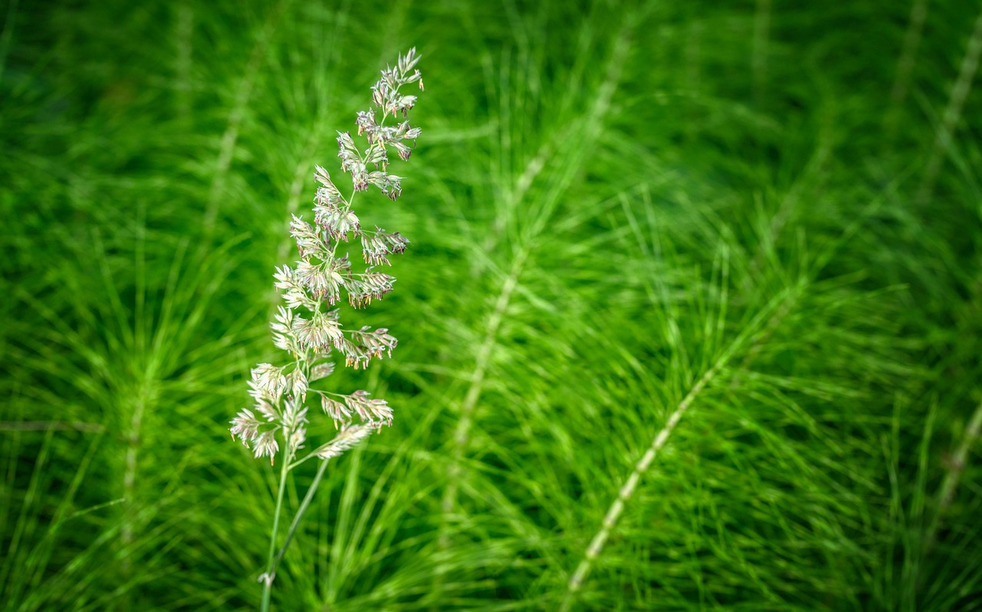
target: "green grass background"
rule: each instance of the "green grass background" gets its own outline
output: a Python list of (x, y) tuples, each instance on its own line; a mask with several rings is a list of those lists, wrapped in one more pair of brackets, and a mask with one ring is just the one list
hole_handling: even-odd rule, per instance
[[(334, 377), (339, 391), (365, 388), (394, 405), (396, 424), (334, 463), (275, 583), (273, 605), (279, 610), (552, 610), (568, 597), (569, 581), (637, 463), (662, 430), (667, 437), (620, 514), (582, 587), (567, 602), (579, 610), (982, 610), (982, 497), (980, 460), (982, 291), (982, 6), (971, 0), (536, 2), (501, 1), (7, 2), (0, 5), (0, 605), (5, 610), (248, 610), (257, 608), (276, 485), (274, 470), (229, 438), (227, 421), (248, 402), (246, 380), (254, 363), (280, 359), (269, 338), (273, 267), (293, 260), (288, 215), (311, 208), (315, 162), (337, 171), (335, 130), (351, 130), (380, 68), (416, 45), (426, 88), (413, 115), (424, 131), (412, 159), (391, 169), (405, 178), (402, 199), (362, 198), (360, 216), (414, 241), (393, 266), (398, 289), (377, 306), (347, 317), (390, 328), (401, 342), (392, 359)], [(288, 510), (297, 506), (315, 466), (305, 465), (287, 493)], [(317, 418), (310, 435), (328, 435), (332, 427)]]

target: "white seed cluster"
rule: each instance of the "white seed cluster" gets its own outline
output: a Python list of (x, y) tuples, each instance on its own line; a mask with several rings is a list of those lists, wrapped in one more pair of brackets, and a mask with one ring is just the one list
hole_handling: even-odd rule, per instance
[[(230, 431), (259, 457), (274, 458), (283, 443), (289, 463), (306, 441), (308, 395), (318, 395), (322, 410), (333, 420), (339, 431), (336, 437), (311, 453), (325, 460), (338, 455), (374, 431), (392, 423), (393, 412), (384, 399), (372, 398), (364, 389), (343, 395), (310, 386), (333, 373), (335, 353), (343, 356), (346, 367), (365, 368), (372, 360), (390, 356), (398, 341), (383, 328), (346, 329), (341, 322), (341, 305), (343, 295), (351, 307), (364, 308), (393, 290), (395, 278), (375, 268), (391, 265), (389, 256), (403, 253), (410, 242), (403, 235), (377, 227), (372, 231), (364, 230), (352, 207), (354, 195), (373, 186), (393, 201), (402, 194), (402, 177), (387, 173), (391, 150), (403, 161), (408, 160), (421, 130), (410, 125), (408, 116), (418, 97), (400, 93), (401, 87), (414, 83), (424, 90), (415, 48), (399, 58), (396, 67), (385, 69), (372, 89), (373, 108), (356, 114), (357, 137), (364, 142), (364, 149), (349, 132), (338, 132), (340, 169), (352, 177), (351, 195), (345, 198), (326, 170), (318, 165), (313, 176), (319, 185), (314, 200), (313, 225), (294, 214), (289, 233), (295, 241), (300, 258), (294, 265), (277, 267), (274, 276), (276, 289), (283, 295), (284, 305), (279, 307), (271, 325), (274, 346), (290, 354), (293, 362), (280, 366), (264, 363), (253, 368), (249, 384), (254, 407), (242, 409), (232, 421)], [(366, 268), (356, 272), (347, 256), (338, 254), (338, 246), (358, 237)], [(400, 123), (386, 126), (389, 116)]]

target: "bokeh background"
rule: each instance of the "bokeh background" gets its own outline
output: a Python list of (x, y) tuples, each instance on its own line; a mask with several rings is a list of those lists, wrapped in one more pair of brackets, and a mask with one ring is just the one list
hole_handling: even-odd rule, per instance
[[(341, 392), (364, 387), (396, 408), (396, 424), (335, 462), (276, 580), (273, 607), (282, 610), (765, 610), (982, 610), (982, 490), (980, 484), (982, 281), (982, 6), (974, 0), (732, 1), (389, 1), (169, 2), (8, 0), (0, 4), (0, 603), (4, 610), (247, 610), (257, 608), (276, 486), (274, 469), (229, 438), (227, 421), (248, 402), (246, 380), (255, 363), (280, 359), (266, 327), (277, 302), (271, 274), (295, 257), (287, 231), (291, 212), (310, 215), (315, 162), (337, 172), (336, 130), (351, 130), (381, 68), (415, 45), (426, 85), (413, 116), (424, 132), (411, 159), (390, 169), (405, 178), (402, 199), (362, 198), (360, 216), (414, 241), (393, 267), (398, 289), (375, 307), (345, 316), (390, 329), (401, 341), (392, 358), (330, 379)], [(315, 467), (304, 466), (286, 496), (295, 509)], [(331, 435), (331, 425), (314, 415), (311, 437)], [(656, 451), (633, 488), (631, 477), (649, 449)], [(576, 589), (570, 581), (579, 566), (590, 570)]]

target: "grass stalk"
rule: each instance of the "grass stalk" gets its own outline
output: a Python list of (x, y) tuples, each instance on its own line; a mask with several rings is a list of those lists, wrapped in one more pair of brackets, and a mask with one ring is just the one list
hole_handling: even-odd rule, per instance
[(446, 526), (456, 506), (459, 481), (462, 471), (461, 464), (469, 439), (469, 435), (473, 420), (473, 412), (480, 398), (484, 383), (486, 373), (499, 330), (513, 293), (517, 287), (523, 266), (528, 255), (527, 251), (521, 250), (515, 257), (510, 270), (503, 282), (487, 324), (483, 340), (478, 349), (474, 369), (470, 377), (470, 383), (460, 410), (460, 416), (453, 437), (453, 449), (447, 475), (448, 483), (441, 504), (441, 509), (444, 517), (440, 543), (441, 548), (446, 548), (451, 544)]
[(928, 0), (913, 0), (899, 59), (896, 65), (895, 74), (890, 96), (890, 106), (884, 114), (884, 131), (889, 137), (894, 134), (900, 113), (900, 109), (906, 97), (922, 36), (924, 27), (928, 12)]
[(916, 197), (917, 202), (927, 202), (932, 196), (944, 159), (954, 146), (954, 133), (961, 118), (964, 105), (972, 87), (982, 53), (982, 9), (977, 15), (961, 61), (957, 78), (953, 86), (939, 126), (936, 130), (936, 138), (925, 168), (920, 188)]
[(705, 387), (714, 379), (725, 364), (725, 360), (720, 360), (704, 373), (671, 414), (663, 427), (655, 436), (650, 446), (638, 461), (631, 473), (620, 487), (617, 496), (606, 512), (599, 530), (595, 533), (575, 570), (567, 583), (567, 590), (560, 608), (564, 612), (570, 609), (573, 599), (588, 577), (594, 562), (602, 552), (605, 544), (616, 525), (626, 505), (631, 499), (641, 479), (650, 467), (659, 451), (665, 446), (669, 437), (686, 412)]
[(284, 447), (278, 486), (269, 546), (266, 570), (260, 577), (263, 587), (261, 606), (261, 612), (269, 612), (272, 586), (275, 577), (276, 547), (280, 517), (282, 512), (284, 495), (286, 487), (289, 468), (289, 449)]
[(968, 465), (969, 453), (982, 431), (982, 401), (974, 411), (966, 427), (959, 444), (949, 461), (949, 466), (945, 473), (942, 483), (937, 496), (936, 511), (933, 515), (925, 537), (925, 549), (929, 551), (932, 547), (936, 539), (938, 531), (955, 498), (955, 493), (964, 472)]
[(298, 529), (300, 524), (314, 497), (326, 471), (329, 460), (323, 460), (319, 462), (318, 469), (313, 480), (306, 493), (288, 529), (285, 539), (276, 556), (272, 569), (274, 573), (281, 562), (290, 544)]
[(204, 237), (210, 237), (213, 232), (225, 195), (228, 173), (230, 169), (239, 137), (253, 91), (255, 81), (267, 56), (267, 49), (279, 18), (284, 8), (284, 2), (282, 1), (273, 7), (259, 30), (249, 58), (240, 78), (226, 124), (212, 172), (212, 177), (203, 224)]
[(570, 609), (578, 592), (586, 581), (596, 560), (601, 554), (608, 539), (615, 528), (625, 507), (631, 500), (642, 478), (654, 461), (658, 453), (667, 443), (673, 431), (698, 397), (716, 378), (735, 355), (739, 353), (750, 340), (761, 333), (770, 333), (774, 330), (767, 330), (764, 322), (773, 319), (775, 312), (779, 312), (782, 306), (791, 299), (791, 294), (785, 291), (770, 302), (738, 336), (723, 350), (710, 368), (704, 372), (673, 411), (653, 439), (651, 444), (636, 463), (634, 468), (619, 488), (616, 497), (606, 511), (599, 530), (594, 534), (581, 559), (567, 583), (560, 608), (564, 612)]

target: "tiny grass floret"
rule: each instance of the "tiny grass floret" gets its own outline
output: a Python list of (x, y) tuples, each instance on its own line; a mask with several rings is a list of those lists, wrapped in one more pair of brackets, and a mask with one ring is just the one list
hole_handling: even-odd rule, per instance
[[(403, 86), (415, 83), (423, 90), (421, 74), (415, 67), (419, 59), (414, 48), (398, 58), (397, 67), (385, 69), (372, 89), (373, 108), (357, 113), (357, 140), (348, 132), (337, 133), (341, 170), (351, 176), (352, 190), (346, 199), (325, 168), (317, 165), (313, 177), (319, 185), (314, 199), (313, 224), (293, 214), (289, 234), (295, 240), (300, 259), (293, 266), (285, 265), (274, 270), (274, 285), (284, 298), (270, 326), (274, 345), (291, 356), (285, 365), (262, 363), (252, 369), (249, 385), (254, 407), (241, 409), (231, 422), (230, 432), (259, 458), (269, 458), (272, 464), (280, 454), (281, 472), (267, 570), (260, 578), (264, 585), (262, 609), (267, 611), (276, 568), (324, 472), (326, 462), (392, 422), (393, 410), (384, 399), (373, 398), (364, 389), (345, 394), (321, 389), (322, 381), (333, 373), (337, 356), (343, 357), (346, 368), (364, 369), (374, 360), (391, 355), (398, 341), (386, 328), (346, 328), (341, 321), (342, 295), (351, 307), (363, 309), (392, 291), (396, 278), (377, 269), (391, 264), (388, 257), (404, 253), (410, 241), (400, 234), (374, 225), (374, 230), (365, 230), (352, 207), (355, 194), (375, 187), (392, 201), (402, 195), (402, 177), (387, 173), (390, 151), (407, 162), (421, 130), (410, 125), (408, 117), (418, 98), (400, 93)], [(323, 461), (279, 552), (275, 553), (286, 476), (291, 469), (313, 457)], [(307, 440), (308, 400), (321, 408), (339, 431), (334, 438), (297, 458)], [(347, 255), (337, 252), (341, 244), (359, 244), (365, 268), (357, 271)], [(390, 117), (401, 122), (393, 126), (385, 124)]]

